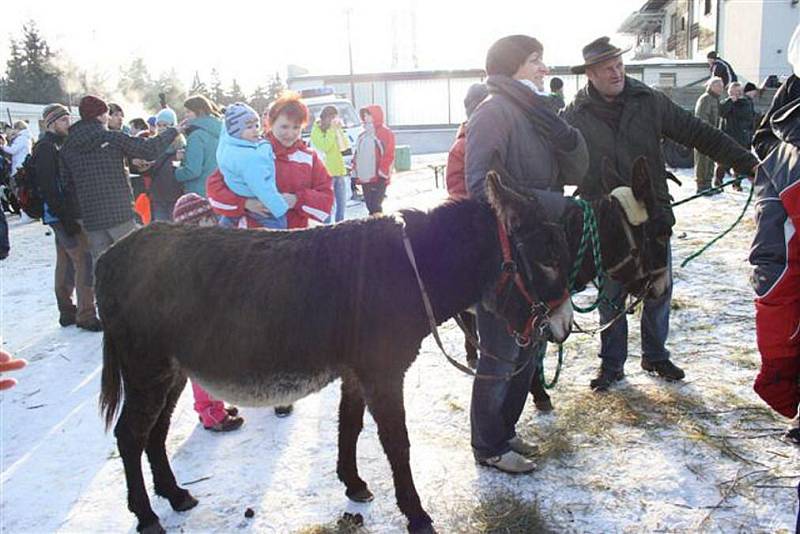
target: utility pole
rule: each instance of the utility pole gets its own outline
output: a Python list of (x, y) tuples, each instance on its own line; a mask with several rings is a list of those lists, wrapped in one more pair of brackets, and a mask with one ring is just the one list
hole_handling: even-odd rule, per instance
[(345, 11), (347, 27), (348, 54), (349, 62), (350, 90), (351, 102), (355, 107), (355, 92), (353, 75), (354, 77), (352, 48), (351, 27), (351, 18), (352, 8), (346, 8)]

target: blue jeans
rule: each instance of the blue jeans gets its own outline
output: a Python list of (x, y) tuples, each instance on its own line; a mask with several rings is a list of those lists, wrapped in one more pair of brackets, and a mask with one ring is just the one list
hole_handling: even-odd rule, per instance
[[(516, 436), (515, 426), (525, 405), (533, 375), (536, 369), (536, 360), (530, 362), (524, 370), (509, 380), (491, 380), (476, 378), (473, 383), (470, 418), (471, 418), (471, 440), (474, 456), (480, 460), (504, 454), (510, 450), (509, 441)], [(514, 339), (507, 331), (506, 322), (487, 311), (479, 304), (477, 308), (477, 321), (480, 343), (499, 357), (514, 361), (516, 365), (481, 355), (478, 362), (477, 373), (489, 375), (499, 375), (512, 372), (529, 359), (534, 357), (536, 345), (523, 349), (519, 348)]]
[[(668, 260), (667, 270), (669, 279), (667, 291), (656, 299), (644, 298), (641, 320), (642, 359), (651, 362), (664, 361), (670, 359), (670, 354), (665, 345), (668, 335), (673, 281), (672, 272), (671, 246), (667, 247)], [(613, 371), (622, 371), (628, 355), (628, 333), (627, 314), (623, 314), (612, 326), (601, 333), (601, 348), (599, 356), (602, 360), (603, 368)], [(607, 279), (605, 286), (608, 299), (614, 303), (613, 307), (605, 302), (599, 306), (600, 323), (605, 324), (614, 319), (625, 305), (628, 294), (620, 283)]]
[[(338, 222), (344, 220), (347, 201), (349, 200), (351, 192), (350, 185), (350, 176), (333, 176), (334, 206), (334, 222)], [(330, 223), (330, 218), (326, 221)]]
[[(260, 227), (272, 229), (285, 229), (288, 227), (286, 214), (280, 217), (275, 217), (271, 215), (263, 215), (248, 211), (248, 216), (258, 223)], [(222, 227), (228, 227), (233, 228), (238, 227), (240, 218), (234, 217), (220, 216), (217, 224)]]

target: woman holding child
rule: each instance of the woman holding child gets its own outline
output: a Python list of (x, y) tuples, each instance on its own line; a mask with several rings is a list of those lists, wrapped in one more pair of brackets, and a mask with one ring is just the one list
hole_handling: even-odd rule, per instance
[[(287, 93), (272, 104), (266, 116), (268, 130), (264, 140), (247, 141), (253, 146), (237, 154), (223, 147), (225, 139), (241, 148), (246, 145), (242, 142), (242, 135), (249, 136), (258, 119), (254, 111), (244, 104), (235, 104), (226, 109), (225, 126), (217, 156), (220, 169), (210, 175), (207, 184), (208, 197), (216, 213), (240, 227), (259, 228), (268, 217), (279, 219), (285, 215), (285, 228), (306, 228), (311, 218), (322, 223), (328, 218), (333, 204), (332, 180), (322, 161), (300, 138), (302, 130), (308, 120), (308, 110), (295, 93)], [(244, 166), (241, 158), (248, 150), (259, 155), (250, 154), (253, 167)], [(241, 124), (249, 125), (250, 132), (238, 129)], [(238, 115), (244, 111), (244, 120)], [(271, 152), (273, 161), (268, 161)]]

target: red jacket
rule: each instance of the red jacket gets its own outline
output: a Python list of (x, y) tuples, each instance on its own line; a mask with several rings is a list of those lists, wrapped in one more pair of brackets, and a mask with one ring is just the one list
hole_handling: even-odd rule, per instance
[[(371, 105), (366, 107), (372, 117), (375, 130), (375, 135), (378, 141), (376, 148), (376, 160), (378, 161), (377, 176), (383, 179), (388, 186), (390, 181), (392, 166), (394, 162), (395, 154), (395, 137), (393, 133), (384, 123), (384, 114), (382, 108), (377, 105)], [(355, 165), (356, 158), (353, 158), (353, 164)], [(363, 183), (360, 179), (356, 181)]]
[(458, 130), (456, 139), (449, 152), (446, 169), (446, 184), (450, 199), (459, 199), (468, 198), (469, 196), (466, 186), (465, 175), (465, 159), (466, 137), (466, 123), (462, 123)]
[[(290, 147), (284, 147), (271, 133), (267, 135), (275, 154), (276, 182), (278, 192), (295, 194), (298, 198), (295, 206), (287, 212), (288, 228), (307, 228), (310, 217), (322, 222), (329, 217), (334, 199), (331, 178), (323, 163), (314, 151), (310, 149), (300, 140)], [(207, 178), (207, 195), (215, 213), (222, 216), (235, 217), (247, 216), (244, 207), (246, 198), (235, 194), (226, 185), (218, 168)], [(260, 227), (255, 222), (247, 218), (247, 227)]]

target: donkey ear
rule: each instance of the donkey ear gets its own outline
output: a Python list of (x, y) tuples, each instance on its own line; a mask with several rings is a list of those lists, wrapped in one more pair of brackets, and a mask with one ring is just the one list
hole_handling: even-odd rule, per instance
[(528, 216), (535, 212), (538, 206), (526, 198), (514, 191), (506, 187), (503, 183), (500, 174), (497, 170), (493, 169), (488, 171), (486, 178), (486, 184), (487, 196), (490, 204), (498, 216), (508, 229), (511, 230), (518, 228), (522, 223), (523, 218)]
[(603, 157), (601, 163), (601, 181), (605, 193), (609, 193), (618, 187), (626, 185), (615, 169), (608, 157)]
[(651, 205), (654, 200), (654, 191), (650, 173), (647, 163), (647, 157), (641, 156), (634, 161), (632, 175), (632, 188), (634, 196), (636, 199), (645, 203), (645, 205)]

